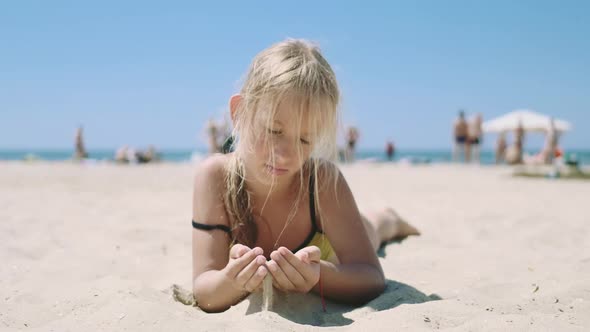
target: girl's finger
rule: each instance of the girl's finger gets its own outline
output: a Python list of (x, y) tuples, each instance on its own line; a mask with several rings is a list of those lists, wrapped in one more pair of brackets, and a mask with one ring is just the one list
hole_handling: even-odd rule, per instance
[(236, 277), (246, 266), (252, 262), (255, 258), (263, 253), (262, 249), (257, 247), (247, 252), (240, 257), (235, 259), (230, 259), (226, 267), (227, 276), (232, 279)]
[(260, 266), (265, 264), (266, 260), (264, 256), (260, 255), (254, 259), (243, 269), (239, 272), (235, 278), (237, 284), (244, 287), (247, 283), (252, 277)]
[(303, 260), (304, 260), (303, 255), (307, 254), (309, 261), (307, 262), (315, 262), (319, 263), (321, 259), (321, 250), (316, 246), (308, 246), (298, 251), (298, 252), (294, 254)]
[(246, 253), (250, 250), (252, 250), (250, 248), (244, 245), (240, 244), (236, 244), (232, 246), (230, 250), (230, 256), (229, 254), (230, 259), (235, 259), (240, 257)]
[(260, 265), (250, 279), (248, 280), (244, 286), (244, 287), (248, 292), (252, 292), (256, 290), (261, 284), (268, 273), (268, 271), (264, 265)]
[[(291, 253), (287, 248), (280, 247), (278, 251), (285, 259), (298, 273), (303, 279), (303, 284), (306, 281), (315, 281), (316, 277), (316, 273), (314, 271), (314, 267), (312, 267), (311, 258), (310, 259), (311, 254), (307, 251), (300, 251), (296, 254)], [(305, 262), (306, 259), (309, 263)]]
[(268, 270), (271, 274), (273, 278), (273, 284), (278, 288), (286, 291), (291, 290), (296, 288), (291, 281), (287, 277), (278, 264), (274, 260), (270, 260), (266, 265)]
[(295, 259), (293, 255), (287, 248), (279, 248), (281, 249), (271, 253), (271, 258), (276, 262), (283, 272), (289, 281), (294, 285), (297, 290), (304, 288), (305, 284), (305, 279), (301, 274), (295, 267), (291, 265), (287, 259), (280, 251), (285, 251), (293, 257), (299, 264), (304, 265), (296, 257)]

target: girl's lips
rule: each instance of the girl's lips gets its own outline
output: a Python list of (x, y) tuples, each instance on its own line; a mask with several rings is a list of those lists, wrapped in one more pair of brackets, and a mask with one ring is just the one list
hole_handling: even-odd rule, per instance
[(270, 174), (277, 175), (281, 175), (287, 173), (288, 171), (287, 169), (279, 168), (274, 167), (269, 165), (265, 165), (267, 170)]

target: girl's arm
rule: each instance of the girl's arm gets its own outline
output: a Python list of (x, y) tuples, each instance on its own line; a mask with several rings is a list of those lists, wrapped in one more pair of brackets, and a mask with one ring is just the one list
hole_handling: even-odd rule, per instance
[[(264, 266), (266, 261), (260, 248), (251, 249), (241, 245), (236, 245), (229, 249), (230, 239), (228, 234), (218, 229), (207, 231), (193, 228), (192, 235), (193, 279), (193, 294), (200, 308), (209, 312), (216, 312), (223, 311), (240, 301), (259, 286), (267, 272)], [(200, 223), (212, 225), (229, 225), (223, 203), (223, 182), (224, 178), (223, 169), (224, 156), (214, 156), (202, 162), (197, 169), (195, 176), (193, 203), (193, 220)]]
[(323, 230), (331, 244), (339, 260), (339, 265), (321, 260), (320, 282), (313, 289), (318, 292), (321, 284), (325, 296), (337, 301), (354, 304), (360, 304), (370, 301), (382, 293), (385, 288), (385, 280), (383, 271), (362, 221), (361, 216), (351, 191), (343, 175), (339, 174), (335, 192), (333, 186), (326, 186), (324, 190), (319, 193)]
[(375, 298), (381, 294), (385, 288), (384, 277), (381, 270), (369, 264), (360, 263), (356, 264), (336, 264), (326, 261), (321, 261), (320, 265), (321, 269), (320, 276), (320, 281), (314, 286), (313, 291), (320, 294), (320, 282), (323, 288), (323, 293), (326, 297), (339, 302), (355, 305), (361, 305)]

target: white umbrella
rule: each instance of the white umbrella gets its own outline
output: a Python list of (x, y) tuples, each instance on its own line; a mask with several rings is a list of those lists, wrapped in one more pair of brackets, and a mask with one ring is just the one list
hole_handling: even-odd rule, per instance
[[(520, 124), (525, 131), (535, 131), (546, 132), (550, 130), (552, 117), (529, 110), (516, 110), (497, 118), (484, 122), (482, 126), (484, 132), (497, 132), (512, 131), (517, 129)], [(565, 120), (553, 119), (556, 132), (564, 132), (571, 129), (571, 124)]]

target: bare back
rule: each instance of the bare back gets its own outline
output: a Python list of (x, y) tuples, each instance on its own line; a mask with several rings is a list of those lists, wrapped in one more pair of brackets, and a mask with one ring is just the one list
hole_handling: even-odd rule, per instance
[(457, 137), (467, 137), (468, 133), (468, 126), (465, 120), (463, 119), (458, 119), (454, 124), (454, 136)]

